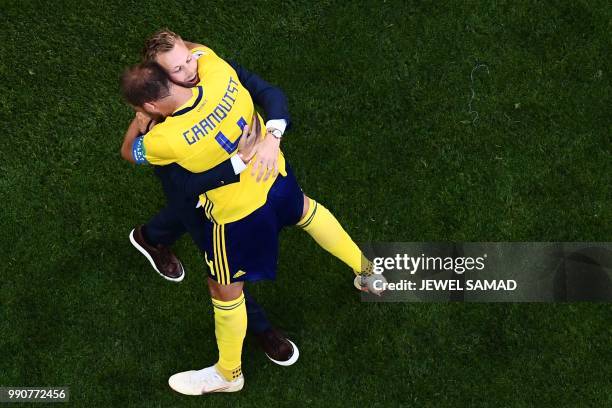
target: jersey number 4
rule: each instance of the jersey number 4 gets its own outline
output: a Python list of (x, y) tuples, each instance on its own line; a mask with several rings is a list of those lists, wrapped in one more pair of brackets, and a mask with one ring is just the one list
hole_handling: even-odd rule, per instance
[[(233, 143), (220, 131), (215, 135), (215, 139), (220, 146), (229, 154), (233, 153), (237, 149), (241, 136), (238, 137)], [(240, 119), (236, 122), (241, 131), (247, 124), (246, 120), (241, 116)]]

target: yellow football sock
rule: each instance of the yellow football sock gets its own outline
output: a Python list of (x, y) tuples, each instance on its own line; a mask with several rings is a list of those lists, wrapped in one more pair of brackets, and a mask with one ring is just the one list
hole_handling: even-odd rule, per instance
[(371, 273), (370, 262), (365, 258), (360, 250), (330, 211), (310, 198), (310, 204), (307, 212), (297, 225), (309, 234), (321, 247), (335, 256), (352, 268), (356, 274), (367, 274)]
[(219, 360), (216, 367), (221, 374), (229, 381), (236, 379), (241, 373), (241, 354), (243, 342), (247, 328), (247, 315), (244, 294), (242, 293), (238, 298), (230, 301), (221, 301), (216, 299), (212, 299), (214, 311), (215, 325), (215, 332), (219, 353)]

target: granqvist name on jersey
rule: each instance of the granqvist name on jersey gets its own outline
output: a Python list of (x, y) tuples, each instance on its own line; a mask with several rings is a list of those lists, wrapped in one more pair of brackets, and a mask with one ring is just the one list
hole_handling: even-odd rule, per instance
[(423, 291), (502, 291), (512, 291), (516, 289), (517, 285), (516, 280), (465, 280), (464, 284), (459, 280), (423, 280), (419, 289)]

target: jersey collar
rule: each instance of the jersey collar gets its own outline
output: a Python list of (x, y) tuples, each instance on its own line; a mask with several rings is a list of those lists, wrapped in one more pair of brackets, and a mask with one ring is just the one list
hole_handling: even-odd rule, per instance
[(202, 86), (197, 86), (194, 88), (198, 91), (192, 91), (194, 95), (193, 95), (191, 99), (185, 103), (182, 107), (175, 111), (171, 116), (179, 116), (184, 114), (194, 109), (200, 102), (202, 98), (203, 94), (203, 90)]

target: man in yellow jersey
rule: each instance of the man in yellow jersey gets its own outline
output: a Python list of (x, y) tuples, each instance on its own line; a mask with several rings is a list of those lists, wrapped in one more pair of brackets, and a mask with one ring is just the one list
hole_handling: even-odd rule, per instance
[[(209, 285), (215, 313), (215, 328), (219, 352), (218, 364), (199, 371), (190, 371), (173, 375), (169, 381), (172, 388), (184, 394), (199, 394), (207, 392), (228, 392), (241, 390), (244, 382), (240, 367), (242, 342), (246, 328), (246, 314), (242, 292), (244, 281), (275, 278), (278, 232), (284, 226), (297, 225), (303, 228), (324, 248), (345, 262), (357, 273), (366, 275), (366, 284), (371, 288), (371, 271), (363, 269), (364, 259), (361, 252), (332, 215), (322, 206), (303, 195), (280, 151), (277, 159), (279, 175), (273, 173), (268, 180), (257, 182), (255, 175), (248, 171), (241, 173), (239, 181), (207, 192), (200, 198), (209, 221), (208, 228), (212, 238), (209, 249), (205, 253), (210, 268)], [(253, 118), (253, 106), (249, 94), (236, 79), (236, 72), (209, 49), (204, 48), (198, 62), (199, 86), (189, 89), (172, 83), (163, 69), (155, 63), (146, 63), (127, 69), (122, 78), (122, 89), (125, 99), (138, 110), (167, 118), (143, 137), (134, 135), (132, 140), (133, 161), (160, 165), (175, 163), (193, 172), (203, 171), (234, 155), (243, 128), (249, 124), (245, 118), (255, 126), (262, 121), (257, 115)], [(132, 159), (128, 154), (124, 154), (125, 159)]]
[[(206, 172), (195, 174), (177, 170), (182, 168), (175, 163), (165, 166), (155, 166), (154, 172), (160, 180), (167, 201), (165, 207), (145, 224), (135, 227), (130, 233), (130, 241), (135, 248), (144, 255), (158, 273), (166, 279), (177, 282), (182, 280), (185, 274), (182, 264), (169, 247), (187, 231), (199, 250), (206, 251), (205, 243), (212, 238), (205, 234), (205, 218), (195, 204), (198, 194), (239, 180), (239, 175), (246, 167), (240, 156), (240, 146), (237, 154)], [(143, 60), (158, 60), (174, 82), (190, 88), (198, 84), (192, 79), (201, 52), (196, 50), (192, 52), (187, 48), (198, 48), (198, 44), (186, 43), (187, 47), (175, 47), (176, 41), (182, 41), (178, 35), (164, 28), (147, 39), (143, 51)], [(244, 293), (248, 319), (248, 332), (253, 335), (269, 360), (279, 365), (286, 366), (293, 364), (299, 356), (299, 349), (282, 332), (274, 328), (263, 309), (245, 289)], [(281, 89), (272, 85), (230, 60), (229, 64), (237, 71), (239, 81), (243, 84), (256, 104), (261, 108), (267, 119), (266, 128), (284, 130), (290, 123), (287, 100)], [(278, 143), (270, 145), (258, 145), (258, 161), (273, 168), (278, 152)], [(138, 113), (141, 123), (135, 119), (128, 129), (130, 133), (136, 126), (143, 135), (149, 130), (154, 122)], [(129, 154), (131, 145), (123, 145)]]

